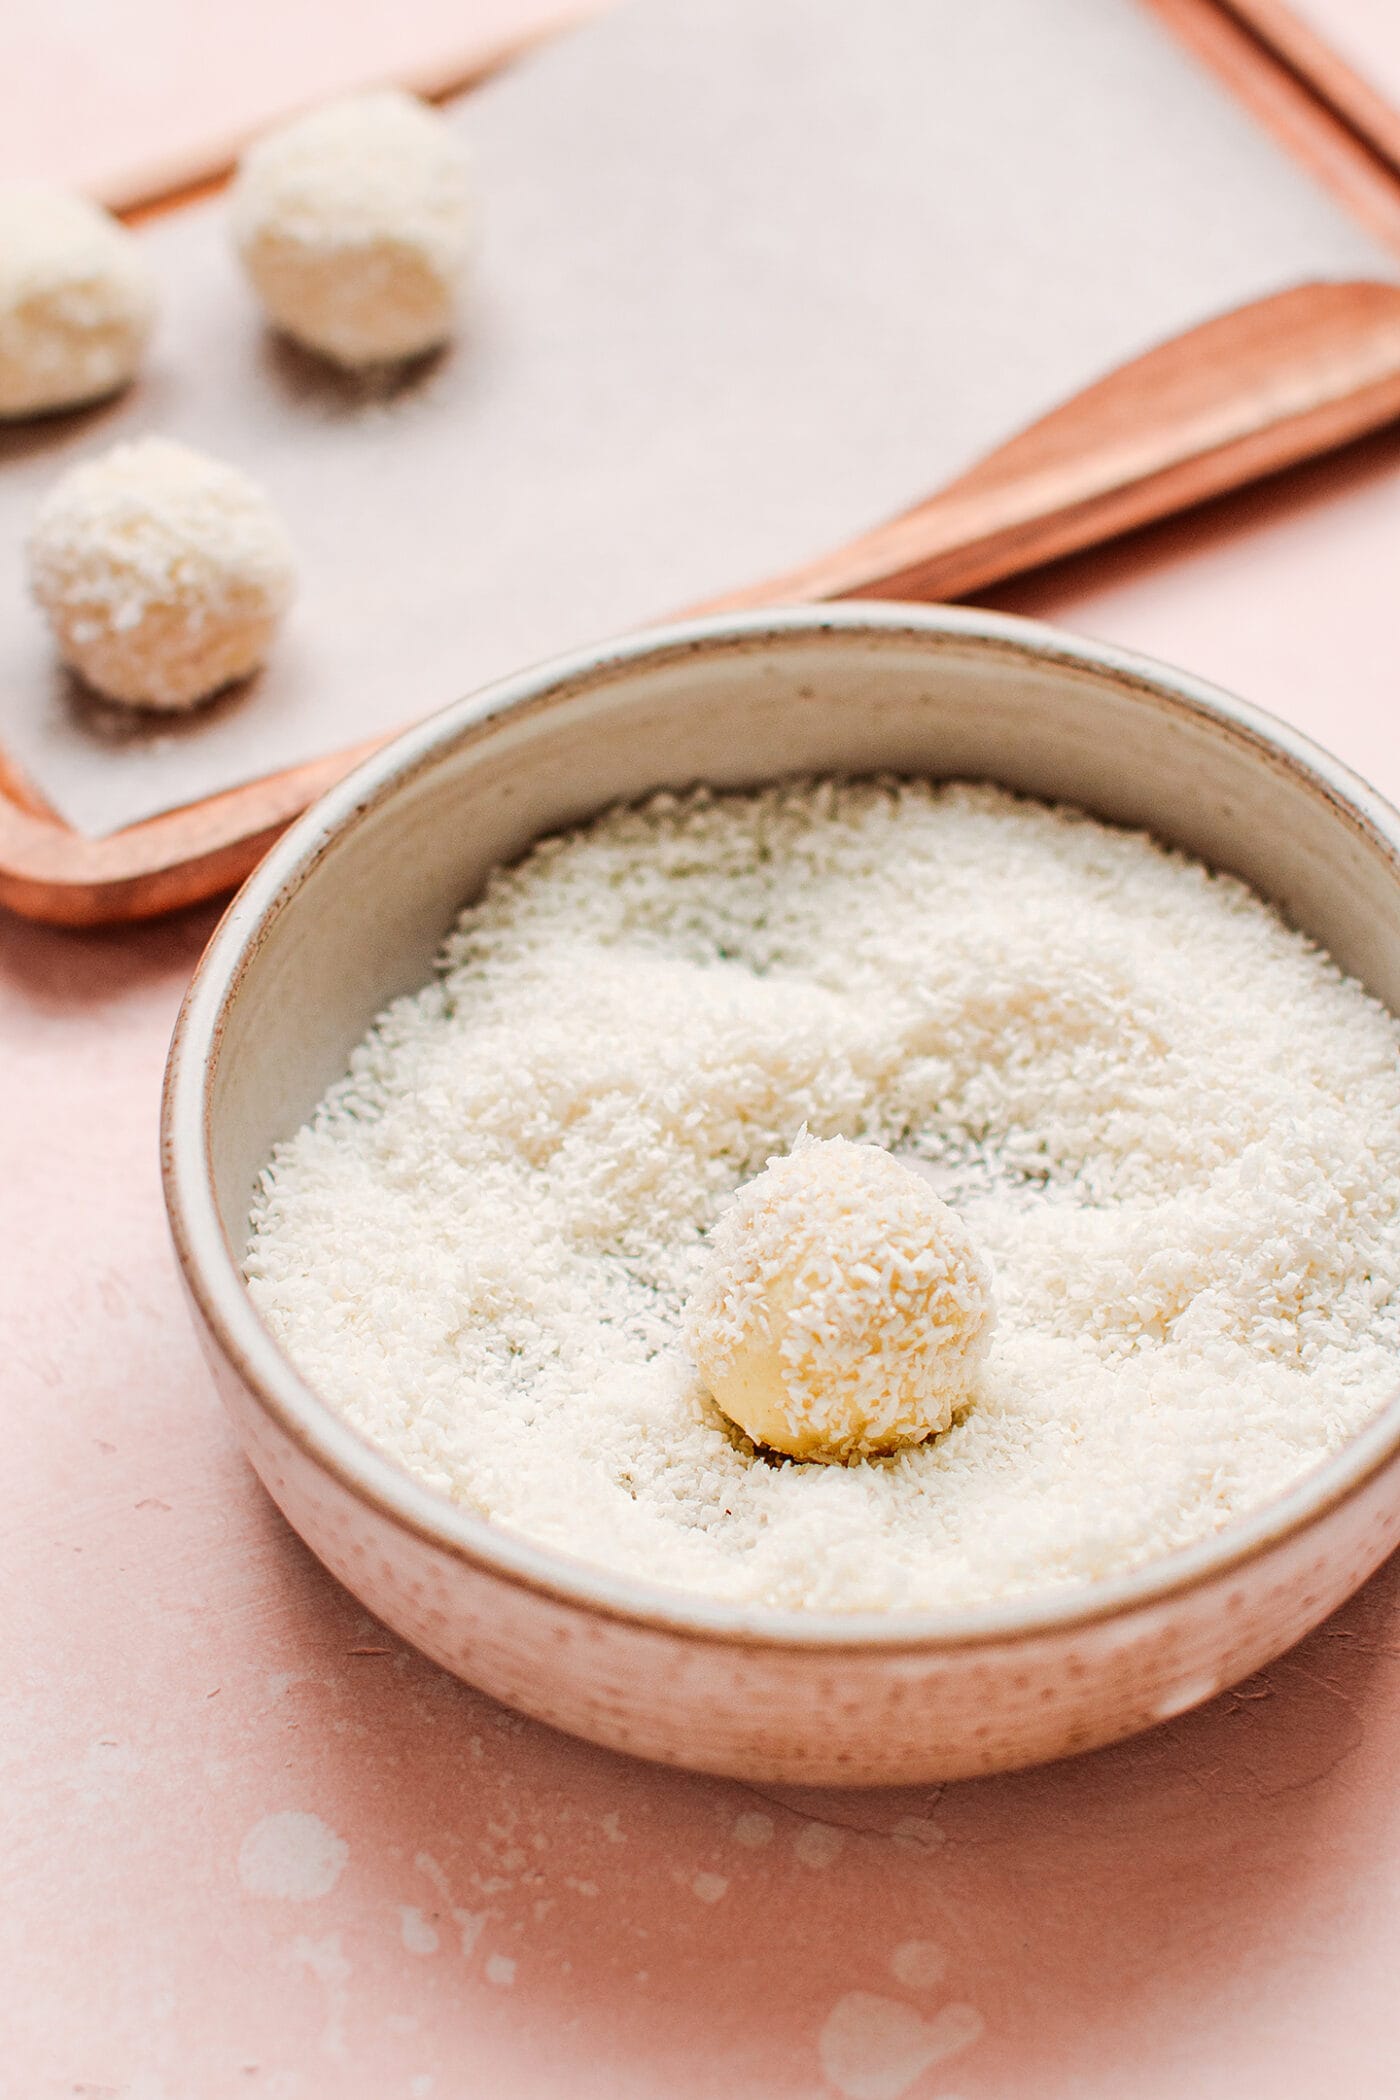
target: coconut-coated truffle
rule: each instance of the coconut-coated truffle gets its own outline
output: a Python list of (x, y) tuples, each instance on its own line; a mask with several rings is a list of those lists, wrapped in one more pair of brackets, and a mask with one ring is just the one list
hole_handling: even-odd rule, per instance
[(0, 182), (0, 419), (22, 418), (102, 399), (127, 384), (135, 373), (150, 333), (156, 309), (156, 280), (137, 238), (106, 212), (78, 195), (42, 183)]
[(989, 1340), (992, 1318), (989, 1274), (960, 1218), (916, 1172), (882, 1149), (839, 1139), (804, 1139), (743, 1187), (711, 1232), (710, 1264), (686, 1310), (687, 1340), (702, 1375), (721, 1410), (757, 1443), (800, 1459), (838, 1461), (890, 1452), (943, 1431), (969, 1397)]
[(232, 229), (237, 250), (270, 319), (290, 336), (343, 366), (351, 368), (407, 358), (437, 347), (451, 336), (474, 243), (476, 217), (468, 155), (448, 122), (417, 99), (396, 89), (381, 89), (337, 100), (287, 123), (259, 140), (243, 158), (232, 192)]
[(28, 547), (32, 594), (47, 616), (61, 655), (96, 690), (114, 700), (167, 711), (189, 707), (262, 665), (294, 590), (294, 557), (288, 532), (262, 491), (243, 472), (178, 443), (147, 437), (75, 466), (54, 485), (36, 515)]

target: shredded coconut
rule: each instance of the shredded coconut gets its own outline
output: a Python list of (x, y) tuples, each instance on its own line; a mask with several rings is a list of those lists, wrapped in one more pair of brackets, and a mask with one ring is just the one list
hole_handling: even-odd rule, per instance
[[(944, 1608), (1103, 1577), (1200, 1538), (1281, 1491), (1343, 1442), (1395, 1391), (1400, 1319), (1400, 1028), (1378, 1003), (1241, 884), (1137, 835), (988, 788), (888, 782), (793, 784), (751, 795), (665, 795), (541, 844), (462, 915), (433, 983), (384, 1013), (308, 1126), (277, 1149), (254, 1206), (246, 1275), (269, 1328), (331, 1406), (424, 1482), (534, 1540), (642, 1578), (731, 1600), (802, 1609)], [(997, 1324), (973, 1403), (943, 1435), (893, 1456), (832, 1467), (764, 1457), (713, 1406), (683, 1345), (680, 1315), (707, 1262), (706, 1237), (733, 1195), (805, 1126), (919, 1158), (996, 1273)]]

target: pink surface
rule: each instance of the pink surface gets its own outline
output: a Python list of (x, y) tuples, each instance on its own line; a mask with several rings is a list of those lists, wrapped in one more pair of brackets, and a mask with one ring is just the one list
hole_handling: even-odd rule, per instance
[(237, 7), (214, 7), (185, 0), (124, 0), (94, 6), (91, 0), (47, 0), (23, 10), (22, 47), (17, 3), (0, 24), (0, 177), (44, 178), (84, 189), (117, 207), (145, 200), (222, 168), (254, 133), (286, 112), (328, 95), (390, 78), (431, 93), (459, 82), (514, 44), (588, 12), (588, 0), (359, 0), (341, 7), (328, 0), (241, 0)]
[[(1028, 1775), (908, 1795), (784, 1797), (639, 1767), (521, 1722), (404, 1651), (333, 1585), (282, 1525), (238, 1455), (188, 1331), (166, 1242), (155, 1168), (156, 1101), (165, 1040), (210, 918), (81, 939), (0, 923), (0, 1230), (7, 1445), (0, 1687), (5, 1902), (0, 1907), (0, 2094), (155, 2100), (538, 2100), (820, 2100), (1182, 2100), (1394, 2099), (1400, 2027), (1394, 1982), (1400, 1937), (1400, 1567), (1393, 1563), (1312, 1640), (1238, 1692), (1118, 1750)], [(997, 602), (1180, 660), (1289, 717), (1400, 797), (1394, 617), (1400, 544), (1400, 438), (1393, 437), (997, 595)]]

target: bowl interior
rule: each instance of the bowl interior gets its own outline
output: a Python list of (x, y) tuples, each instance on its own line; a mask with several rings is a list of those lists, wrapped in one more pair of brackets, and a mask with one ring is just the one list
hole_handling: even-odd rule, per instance
[[(660, 787), (743, 786), (807, 772), (988, 780), (1152, 833), (1246, 879), (1391, 1007), (1400, 1012), (1400, 817), (1341, 766), (1270, 718), (1175, 672), (1014, 619), (962, 610), (854, 606), (756, 615), (659, 631), (523, 677), (445, 712), (376, 756), (297, 824), (252, 877), (217, 933), (193, 986), (171, 1071), (166, 1130), (172, 1205), (203, 1311), (256, 1383), (361, 1482), (443, 1538), (480, 1540), (481, 1521), (419, 1491), (368, 1451), (309, 1396), (266, 1336), (238, 1279), (254, 1185), (275, 1144), (304, 1121), (383, 1005), (427, 979), (440, 938), (495, 864), (514, 858), (541, 834)], [(1300, 1522), (1385, 1456), (1400, 1427), (1396, 1403), (1359, 1440), (1276, 1506), (1177, 1556), (1182, 1573), (1246, 1549), (1246, 1534)], [(1172, 1583), (1159, 1562), (1094, 1591), (1094, 1613)], [(500, 1550), (552, 1583), (564, 1558), (508, 1544)], [(1074, 1600), (1061, 1592), (1052, 1607), (1025, 1600), (1027, 1618), (1068, 1615)]]

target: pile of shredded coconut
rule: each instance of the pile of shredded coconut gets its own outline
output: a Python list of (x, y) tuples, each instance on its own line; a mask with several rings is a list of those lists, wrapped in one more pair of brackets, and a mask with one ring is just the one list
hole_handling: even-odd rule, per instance
[[(1139, 836), (988, 788), (886, 782), (794, 784), (751, 795), (662, 796), (541, 844), (462, 916), (433, 983), (384, 1014), (309, 1125), (277, 1150), (258, 1193), (246, 1269), (255, 1304), (302, 1373), (349, 1422), (429, 1485), (532, 1539), (632, 1575), (725, 1599), (798, 1609), (946, 1608), (1103, 1577), (1187, 1544), (1278, 1493), (1350, 1436), (1395, 1389), (1400, 1326), (1400, 1028), (1382, 1008), (1242, 885)], [(732, 1195), (806, 1127), (919, 1156), (994, 1267), (997, 1325), (972, 1403), (944, 1435), (889, 1458), (813, 1466), (758, 1454), (709, 1402), (681, 1339), (681, 1310), (707, 1259), (703, 1237)]]

